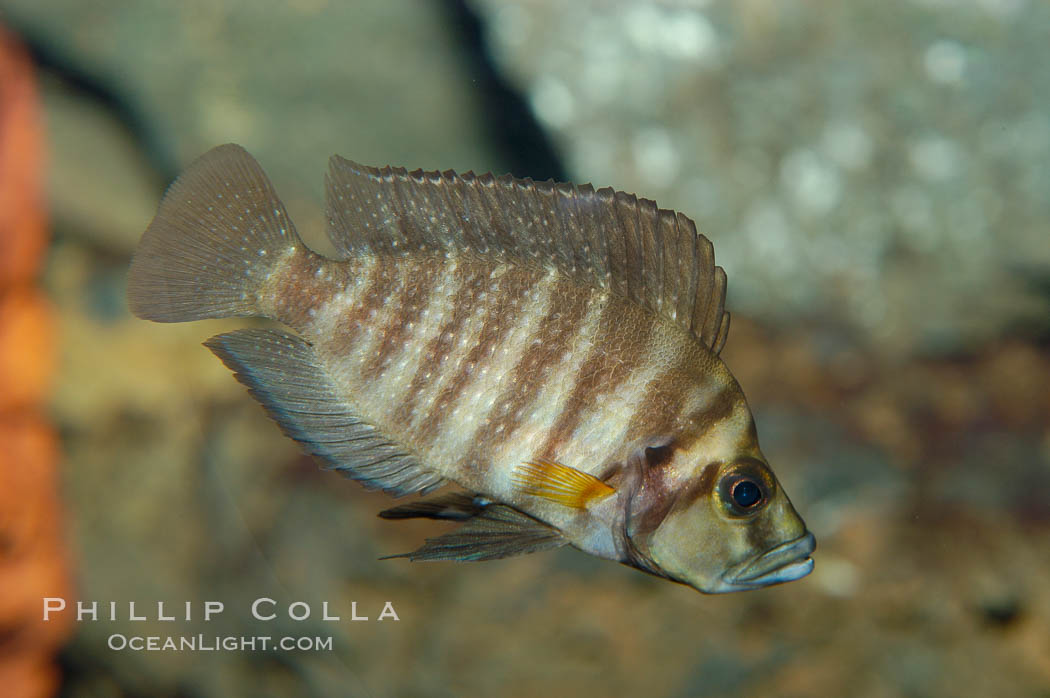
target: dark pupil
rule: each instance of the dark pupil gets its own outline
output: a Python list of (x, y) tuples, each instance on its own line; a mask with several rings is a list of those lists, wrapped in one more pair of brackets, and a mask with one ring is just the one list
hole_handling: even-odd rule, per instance
[(749, 508), (759, 501), (761, 497), (761, 492), (758, 486), (753, 482), (748, 480), (744, 480), (735, 485), (732, 492), (733, 499), (737, 505), (743, 508)]

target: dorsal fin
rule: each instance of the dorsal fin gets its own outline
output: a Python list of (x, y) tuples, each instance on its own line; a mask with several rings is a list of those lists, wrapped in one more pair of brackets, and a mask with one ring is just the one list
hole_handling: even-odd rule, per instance
[(678, 324), (717, 354), (728, 331), (728, 314), (724, 311), (725, 271), (715, 266), (712, 245), (685, 215), (657, 207), (656, 202), (606, 188), (595, 190), (589, 185), (545, 182), (502, 176), (429, 172), (364, 166), (333, 155), (326, 178), (328, 234), (341, 255), (461, 252), (496, 257), (510, 262), (555, 268), (585, 284), (617, 293)]

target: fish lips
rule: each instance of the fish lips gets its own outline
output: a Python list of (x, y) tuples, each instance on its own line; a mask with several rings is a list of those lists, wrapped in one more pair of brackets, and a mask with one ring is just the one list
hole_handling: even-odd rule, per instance
[(815, 563), (810, 556), (816, 547), (815, 539), (812, 533), (808, 532), (798, 538), (784, 543), (732, 567), (723, 574), (722, 580), (726, 587), (724, 591), (732, 591), (752, 589), (788, 582), (804, 577), (812, 571)]

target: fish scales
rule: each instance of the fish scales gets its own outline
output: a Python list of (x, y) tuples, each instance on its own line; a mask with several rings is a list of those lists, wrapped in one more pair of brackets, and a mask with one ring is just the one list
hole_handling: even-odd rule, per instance
[(593, 345), (595, 332), (608, 306), (608, 296), (599, 292), (567, 286), (556, 303), (540, 321), (518, 363), (508, 375), (507, 388), (497, 400), (486, 424), (479, 433), (468, 457), (476, 462), (485, 460), (510, 464), (521, 462), (513, 454), (526, 454), (525, 459), (538, 455), (537, 442), (564, 410), (565, 400), (578, 376), (580, 366)]
[(329, 236), (344, 260), (328, 259), (304, 246), (261, 168), (238, 146), (221, 146), (199, 160), (169, 189), (136, 254), (129, 277), (129, 305), (141, 317), (167, 322), (245, 315), (268, 316), (296, 333), (255, 329), (226, 333), (207, 342), (287, 433), (328, 464), (365, 483), (396, 495), (429, 491), (449, 481), (468, 490), (394, 508), (383, 516), (449, 518), (465, 523), (459, 531), (427, 541), (411, 559), (489, 559), (569, 545), (711, 593), (753, 588), (800, 578), (812, 569), (813, 540), (777, 481), (758, 445), (756, 427), (740, 387), (718, 355), (728, 330), (724, 271), (714, 265), (712, 246), (686, 217), (622, 192), (499, 177), (369, 168), (334, 157), (327, 177)]
[(582, 470), (600, 472), (605, 464), (594, 452), (638, 419), (631, 405), (641, 400), (649, 386), (675, 367), (659, 360), (659, 351), (648, 348), (656, 320), (605, 293), (573, 285), (555, 272), (448, 257), (412, 256), (359, 258), (349, 263), (324, 260), (304, 249), (296, 258), (287, 258), (272, 276), (262, 304), (279, 321), (289, 325), (316, 346), (347, 398), (356, 402), (366, 419), (403, 435), (404, 443), (440, 473), (477, 488), (496, 478), (508, 489), (510, 471), (517, 462), (544, 455), (561, 458)]
[[(440, 317), (427, 316), (438, 324), (435, 333), (426, 344), (423, 350), (425, 356), (429, 357), (430, 363), (412, 376), (405, 400), (397, 408), (394, 418), (397, 423), (403, 425), (414, 424), (420, 431), (428, 432), (437, 428), (443, 410), (433, 410), (434, 406), (440, 402), (444, 408), (450, 399), (450, 393), (444, 391), (446, 379), (451, 379), (449, 373), (438, 370), (439, 365), (448, 363), (449, 359), (460, 345), (460, 338), (479, 308), (471, 302), (480, 283), (490, 275), (491, 271), (479, 265), (465, 265), (456, 269), (458, 284), (449, 301), (449, 311)], [(425, 410), (428, 405), (431, 409)]]
[[(439, 358), (440, 387), (419, 426), (420, 437), (432, 443), (437, 457), (461, 463), (475, 432), (481, 427), (505, 379), (506, 366), (514, 364), (517, 354), (523, 351), (525, 338), (532, 332), (532, 323), (538, 320), (552, 301), (552, 286), (541, 281), (545, 275), (542, 270), (529, 270), (498, 265), (487, 276), (481, 273), (472, 303), (477, 308), (458, 336), (448, 359), (442, 364)], [(475, 463), (465, 463), (472, 476), (483, 476)]]
[(475, 337), (464, 337), (463, 343), (470, 348), (463, 365), (442, 391), (450, 399), (444, 423), (430, 420), (429, 429), (422, 435), (433, 440), (435, 458), (458, 463), (471, 480), (480, 484), (491, 478), (495, 471), (491, 460), (474, 458), (474, 448), (483, 443), (478, 439), (491, 421), (500, 396), (516, 388), (510, 379), (513, 369), (528, 349), (528, 343), (542, 319), (558, 301), (559, 290), (555, 277), (543, 271), (503, 268), (498, 280), (509, 292), (499, 301), (492, 302), (484, 324)]

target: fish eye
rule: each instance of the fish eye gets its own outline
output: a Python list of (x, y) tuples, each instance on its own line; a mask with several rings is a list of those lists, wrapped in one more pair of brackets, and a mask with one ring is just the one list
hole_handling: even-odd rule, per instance
[(762, 493), (758, 485), (754, 482), (750, 480), (741, 480), (732, 488), (732, 499), (740, 508), (747, 509), (752, 507), (762, 499)]
[(768, 472), (768, 467), (756, 459), (747, 458), (738, 461), (725, 470), (718, 487), (718, 494), (728, 514), (734, 517), (748, 517), (760, 511), (770, 500), (776, 485)]

